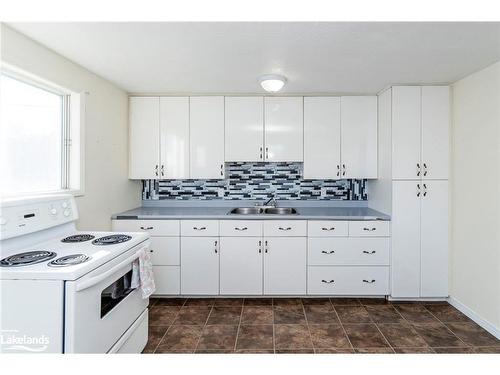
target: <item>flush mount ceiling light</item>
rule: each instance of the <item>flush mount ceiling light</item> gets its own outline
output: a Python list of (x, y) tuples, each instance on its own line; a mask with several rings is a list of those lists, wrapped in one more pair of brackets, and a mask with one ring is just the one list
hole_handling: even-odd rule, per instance
[(286, 78), (284, 76), (272, 74), (268, 74), (270, 75), (264, 75), (259, 78), (259, 81), (263, 89), (268, 92), (277, 92), (281, 90), (284, 86), (286, 82)]

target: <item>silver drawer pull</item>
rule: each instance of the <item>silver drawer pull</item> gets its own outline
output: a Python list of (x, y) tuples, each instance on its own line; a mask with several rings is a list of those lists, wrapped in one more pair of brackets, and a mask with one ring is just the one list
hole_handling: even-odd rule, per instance
[(375, 279), (369, 280), (371, 281), (364, 279), (363, 280), (364, 283), (369, 283), (370, 284), (375, 282), (376, 280)]
[(366, 254), (374, 254), (377, 252), (375, 250), (371, 251), (368, 251), (364, 250), (363, 253)]
[(326, 283), (329, 284), (334, 283), (334, 280), (329, 280), (329, 281), (322, 279), (324, 280), (321, 280), (322, 283)]
[(374, 231), (377, 229), (374, 227), (370, 228), (364, 227), (363, 230), (366, 231)]
[(328, 251), (323, 250), (322, 252), (321, 250), (321, 253), (326, 254), (333, 254), (336, 252), (334, 250)]
[(278, 229), (283, 231), (287, 231), (293, 229), (290, 227), (285, 227), (287, 228), (279, 227)]
[(243, 228), (236, 227), (233, 229), (240, 231), (244, 231), (248, 229), (247, 227), (241, 227)]
[(335, 227), (325, 228), (327, 227), (325, 227), (320, 228), (324, 231), (330, 231), (335, 230)]
[(206, 230), (206, 227), (193, 227), (194, 230)]
[(151, 230), (155, 228), (151, 227), (145, 227), (141, 226), (140, 229), (143, 230)]

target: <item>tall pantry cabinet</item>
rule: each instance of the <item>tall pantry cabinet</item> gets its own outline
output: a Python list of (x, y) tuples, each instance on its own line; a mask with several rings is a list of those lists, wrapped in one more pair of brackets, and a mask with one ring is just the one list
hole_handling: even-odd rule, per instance
[(392, 176), (392, 216), (391, 297), (396, 298), (440, 298), (448, 296), (448, 200), (450, 103), (449, 102), (449, 86), (395, 86), (382, 93), (379, 98), (379, 111), (391, 112), (384, 115), (385, 123), (379, 123), (380, 127), (390, 127), (392, 148), (391, 158), (389, 162)]

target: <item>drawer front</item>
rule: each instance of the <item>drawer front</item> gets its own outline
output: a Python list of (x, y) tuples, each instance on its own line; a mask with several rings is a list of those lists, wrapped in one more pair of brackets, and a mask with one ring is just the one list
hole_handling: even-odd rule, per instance
[(152, 258), (153, 265), (180, 265), (180, 237), (151, 237), (151, 245), (150, 249)]
[(220, 236), (239, 237), (261, 237), (263, 234), (262, 221), (238, 220), (224, 220), (220, 222)]
[(154, 295), (180, 295), (180, 266), (153, 266), (153, 271), (156, 289)]
[(219, 222), (216, 220), (182, 220), (181, 223), (181, 236), (203, 236), (207, 237), (215, 236), (219, 236)]
[(313, 295), (389, 295), (389, 267), (363, 267), (359, 266), (355, 267), (321, 266), (310, 266), (308, 269), (308, 294)]
[(350, 221), (349, 224), (349, 236), (360, 237), (364, 236), (373, 237), (385, 237), (390, 236), (390, 227), (389, 229), (390, 221)]
[(308, 265), (389, 265), (390, 257), (389, 252), (390, 238), (308, 238)]
[(113, 231), (126, 232), (139, 232), (144, 231), (148, 232), (152, 236), (179, 236), (180, 232), (179, 220), (113, 220), (112, 225)]
[(329, 237), (348, 236), (348, 221), (308, 221), (308, 237)]
[(307, 221), (291, 220), (266, 220), (263, 225), (264, 229), (264, 236), (295, 237), (303, 237), (307, 235)]

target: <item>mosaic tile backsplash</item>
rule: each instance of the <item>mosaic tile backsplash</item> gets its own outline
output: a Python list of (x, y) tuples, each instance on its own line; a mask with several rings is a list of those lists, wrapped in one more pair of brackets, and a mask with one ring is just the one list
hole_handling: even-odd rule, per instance
[(367, 200), (366, 185), (366, 180), (302, 180), (302, 173), (303, 163), (296, 162), (284, 163), (239, 163), (233, 162), (225, 164), (225, 180), (143, 180), (143, 190), (142, 194), (144, 200), (162, 200), (166, 199), (185, 200), (213, 200), (217, 199), (230, 200), (238, 200), (243, 199), (250, 200), (265, 199), (273, 197), (277, 199), (300, 200)]

